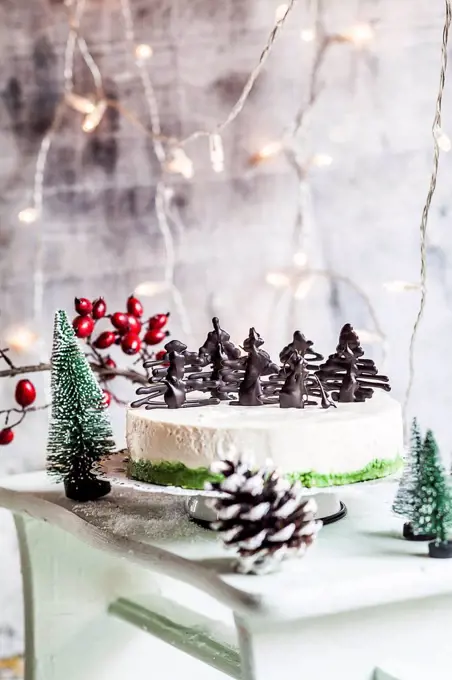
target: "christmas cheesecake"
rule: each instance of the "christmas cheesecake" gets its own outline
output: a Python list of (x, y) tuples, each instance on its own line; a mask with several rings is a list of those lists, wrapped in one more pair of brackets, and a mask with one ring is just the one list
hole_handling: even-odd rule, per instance
[(258, 465), (270, 458), (282, 472), (300, 480), (304, 486), (333, 486), (379, 478), (392, 473), (398, 468), (403, 450), (401, 409), (399, 403), (383, 392), (362, 403), (344, 403), (330, 409), (281, 409), (276, 404), (253, 408), (225, 403), (190, 409), (145, 410), (129, 408), (127, 412), (127, 441), (130, 459), (129, 474), (135, 479), (160, 484), (168, 484), (191, 488), (201, 488), (209, 477), (208, 468), (219, 452), (227, 452), (231, 449), (251, 454)]
[(182, 342), (174, 340), (164, 345), (167, 353), (163, 360), (146, 362), (145, 367), (153, 369), (149, 384), (136, 390), (139, 397), (127, 411), (128, 474), (135, 479), (152, 483), (199, 489), (211, 478), (209, 467), (218, 456), (236, 450), (240, 455), (249, 454), (259, 466), (270, 458), (283, 474), (299, 480), (306, 487), (326, 487), (376, 479), (392, 473), (399, 467), (402, 454), (402, 420), (400, 404), (386, 394), (390, 389), (387, 377), (379, 374), (374, 362), (364, 357), (357, 334), (348, 323), (341, 329), (336, 352), (325, 360), (298, 330), (293, 335), (293, 340), (281, 350), (277, 365), (261, 347), (263, 340), (253, 327), (242, 345), (243, 352), (232, 343), (216, 318), (204, 344), (197, 352), (189, 352)]

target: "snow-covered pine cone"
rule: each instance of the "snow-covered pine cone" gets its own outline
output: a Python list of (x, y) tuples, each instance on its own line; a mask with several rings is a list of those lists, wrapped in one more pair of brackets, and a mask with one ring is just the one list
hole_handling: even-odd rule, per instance
[(225, 476), (222, 481), (206, 485), (206, 489), (218, 491), (221, 495), (211, 499), (211, 506), (217, 513), (218, 520), (210, 525), (212, 529), (221, 533), (226, 546), (236, 548), (239, 556), (238, 572), (261, 574), (274, 570), (283, 559), (291, 555), (300, 555), (312, 544), (322, 523), (313, 519), (317, 508), (314, 500), (304, 498), (300, 483), (291, 483), (279, 476), (275, 470), (264, 469), (253, 470), (240, 459), (215, 461), (211, 467), (211, 472)]

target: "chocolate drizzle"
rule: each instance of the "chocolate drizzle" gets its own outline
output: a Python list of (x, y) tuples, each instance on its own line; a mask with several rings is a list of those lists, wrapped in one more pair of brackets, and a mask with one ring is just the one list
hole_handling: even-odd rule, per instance
[(238, 392), (238, 404), (244, 406), (262, 406), (265, 402), (261, 381), (261, 376), (270, 374), (279, 368), (272, 361), (269, 354), (260, 348), (264, 341), (255, 328), (250, 328), (249, 334), (243, 344), (243, 348), (248, 355), (235, 360), (227, 360), (223, 361), (224, 369), (220, 372), (224, 384), (220, 389)]
[[(215, 398), (187, 401), (186, 396), (187, 392), (215, 386), (215, 383), (209, 384), (205, 380), (204, 384), (192, 378), (185, 379), (186, 356), (184, 353), (188, 347), (176, 339), (164, 345), (167, 353), (166, 360), (170, 365), (165, 371), (164, 377), (160, 377), (159, 368), (150, 380), (151, 386), (137, 388), (136, 395), (147, 395), (143, 398), (135, 401), (130, 405), (134, 408), (142, 406), (148, 409), (160, 408), (165, 405), (171, 409), (216, 404), (220, 401)], [(144, 368), (152, 367), (155, 362), (144, 362)], [(157, 399), (163, 395), (163, 402)]]
[(329, 356), (326, 362), (319, 367), (317, 375), (325, 389), (336, 402), (362, 402), (372, 397), (375, 388), (379, 388), (390, 392), (389, 378), (384, 375), (379, 375), (373, 360), (362, 358), (364, 354), (358, 336), (350, 324), (345, 324), (340, 333), (339, 340), (335, 353)]
[[(335, 407), (335, 402), (361, 402), (372, 397), (375, 387), (390, 392), (388, 377), (379, 374), (374, 362), (365, 358), (358, 336), (350, 324), (345, 324), (341, 330), (336, 351), (322, 364), (323, 356), (313, 349), (313, 342), (309, 340), (298, 330), (294, 332), (292, 341), (283, 348), (279, 355), (281, 365), (275, 364), (268, 353), (262, 348), (264, 341), (254, 327), (250, 328), (248, 336), (244, 341), (242, 348), (245, 354), (230, 340), (230, 335), (222, 329), (218, 318), (214, 316), (212, 320), (213, 328), (197, 352), (189, 351), (184, 343), (178, 340), (172, 340), (165, 345), (166, 355), (162, 360), (145, 361), (144, 366), (152, 371), (148, 386), (139, 388), (136, 394), (144, 397), (133, 402), (131, 406), (135, 408), (142, 406), (148, 409), (165, 407), (176, 408), (217, 404), (223, 401), (244, 406), (261, 406), (265, 404), (278, 404), (282, 408), (303, 409), (307, 406), (319, 405), (323, 408)], [(210, 398), (193, 400), (186, 400), (189, 392), (210, 393)]]
[(197, 373), (189, 377), (207, 381), (210, 383), (214, 382), (215, 386), (211, 390), (211, 396), (223, 400), (230, 400), (232, 397), (223, 390), (224, 384), (221, 378), (221, 373), (227, 360), (237, 360), (241, 355), (241, 350), (230, 341), (230, 336), (225, 330), (221, 329), (218, 317), (212, 319), (214, 330), (209, 332), (203, 345), (200, 347), (198, 356), (200, 365), (205, 366), (211, 364), (212, 368), (211, 371)]
[(285, 346), (279, 355), (283, 365), (276, 375), (271, 375), (264, 387), (264, 391), (268, 396), (273, 398), (271, 403), (279, 402), (280, 408), (303, 408), (308, 405), (317, 405), (318, 398), (323, 409), (335, 405), (328, 397), (320, 381), (315, 372), (318, 368), (318, 363), (311, 363), (323, 360), (323, 356), (312, 349), (313, 342), (307, 339), (299, 331), (295, 331), (292, 342)]
[(290, 358), (294, 352), (299, 353), (307, 362), (307, 370), (316, 370), (319, 364), (325, 357), (312, 349), (314, 343), (306, 338), (298, 329), (293, 334), (293, 340), (280, 351), (279, 358), (283, 366), (290, 362)]
[(299, 353), (295, 351), (289, 356), (286, 355), (286, 361), (287, 365), (285, 381), (279, 392), (279, 404), (281, 408), (304, 408), (307, 397), (306, 379), (309, 374), (304, 357)]

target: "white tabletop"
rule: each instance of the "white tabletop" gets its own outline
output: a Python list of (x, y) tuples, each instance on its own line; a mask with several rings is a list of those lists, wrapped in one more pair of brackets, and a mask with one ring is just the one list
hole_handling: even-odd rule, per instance
[(279, 573), (260, 577), (235, 574), (232, 570), (232, 555), (224, 549), (218, 536), (192, 523), (184, 512), (184, 498), (163, 493), (153, 494), (119, 486), (114, 488), (110, 495), (94, 503), (78, 504), (65, 498), (61, 487), (50, 481), (43, 471), (0, 480), (0, 506), (46, 520), (65, 529), (95, 547), (119, 554), (135, 562), (197, 587), (238, 612), (286, 620), (333, 613), (386, 603), (452, 592), (452, 569), (449, 561), (427, 558), (427, 544), (408, 542), (401, 538), (402, 520), (391, 514), (391, 503), (396, 487), (394, 482), (356, 485), (339, 492), (348, 509), (348, 517), (322, 529), (315, 544), (303, 558), (286, 562)]

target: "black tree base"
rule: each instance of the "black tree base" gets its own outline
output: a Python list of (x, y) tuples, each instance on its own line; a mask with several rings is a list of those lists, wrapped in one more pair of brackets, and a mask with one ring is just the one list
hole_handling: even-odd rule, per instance
[(452, 558), (452, 541), (449, 541), (437, 543), (434, 541), (429, 544), (428, 548), (429, 550), (429, 556), (433, 558), (445, 559)]
[(406, 540), (415, 541), (432, 541), (437, 536), (430, 534), (416, 534), (413, 532), (413, 528), (411, 523), (405, 523), (403, 527), (403, 536)]
[(64, 482), (65, 493), (67, 498), (75, 501), (82, 502), (94, 501), (108, 494), (111, 490), (111, 484), (107, 481), (95, 478), (96, 477), (73, 480), (69, 480)]

